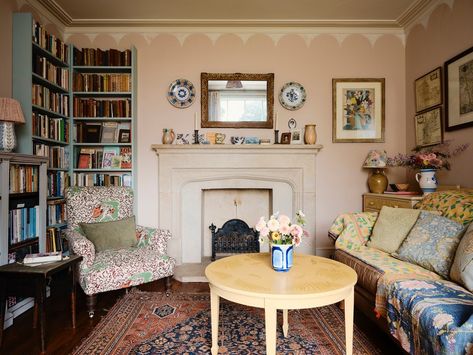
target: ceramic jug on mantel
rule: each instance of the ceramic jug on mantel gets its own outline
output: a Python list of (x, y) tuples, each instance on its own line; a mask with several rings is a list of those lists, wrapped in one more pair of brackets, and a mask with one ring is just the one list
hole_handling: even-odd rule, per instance
[(308, 124), (310, 125), (305, 125), (304, 140), (305, 144), (309, 144), (312, 145), (316, 144), (317, 139), (316, 128), (315, 129), (316, 125), (314, 124)]
[(165, 128), (163, 131), (162, 143), (165, 144), (172, 144), (175, 138), (175, 133), (174, 135), (173, 129), (169, 129)]

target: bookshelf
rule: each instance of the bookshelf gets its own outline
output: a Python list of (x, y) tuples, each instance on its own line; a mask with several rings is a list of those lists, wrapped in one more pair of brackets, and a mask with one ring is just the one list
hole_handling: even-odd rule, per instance
[[(19, 259), (27, 253), (46, 251), (46, 233), (47, 167), (48, 159), (43, 157), (12, 153), (0, 153), (0, 266), (13, 261), (13, 253)], [(13, 322), (13, 318), (19, 315), (34, 305), (33, 298), (20, 299), (12, 298), (8, 300), (8, 307), (3, 327), (9, 327)]]
[(71, 52), (72, 64), (72, 94), (71, 106), (72, 118), (72, 149), (73, 153), (72, 184), (82, 186), (110, 184), (136, 186), (136, 50), (133, 46), (130, 50), (119, 51), (114, 49), (105, 50), (86, 48), (77, 48), (72, 46)]
[[(71, 80), (69, 59), (70, 55), (70, 47), (59, 39), (49, 33), (36, 21), (30, 13), (14, 13), (13, 18), (13, 95), (21, 104), (26, 121), (24, 125), (17, 127), (18, 146), (16, 150), (20, 153), (48, 157), (48, 164), (45, 181), (47, 182), (47, 202), (44, 209), (48, 215), (42, 220), (50, 227), (62, 228), (66, 226), (64, 190), (69, 184), (70, 156), (69, 152), (70, 148), (70, 102)], [(58, 217), (62, 218), (51, 218), (51, 213)], [(47, 223), (52, 219), (56, 223)]]

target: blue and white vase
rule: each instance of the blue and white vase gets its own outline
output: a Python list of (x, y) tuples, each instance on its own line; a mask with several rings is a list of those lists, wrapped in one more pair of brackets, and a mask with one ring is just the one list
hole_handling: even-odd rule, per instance
[(436, 177), (435, 178), (436, 169), (421, 169), (419, 174), (418, 172), (416, 175), (416, 179), (418, 183), (424, 194), (425, 195), (436, 191), (438, 184)]
[(293, 244), (282, 245), (272, 244), (271, 247), (271, 254), (272, 266), (275, 271), (281, 272), (285, 272), (289, 271), (293, 264)]

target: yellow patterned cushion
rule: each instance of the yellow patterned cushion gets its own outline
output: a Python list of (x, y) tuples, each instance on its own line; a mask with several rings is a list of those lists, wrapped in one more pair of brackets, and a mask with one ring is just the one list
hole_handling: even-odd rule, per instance
[(371, 234), (373, 226), (376, 221), (378, 214), (377, 212), (365, 212), (361, 213), (357, 213), (343, 214), (337, 217), (330, 228), (329, 232), (338, 237), (336, 241), (336, 248), (346, 250), (356, 250), (361, 246), (366, 244)]
[(432, 193), (423, 198), (420, 202), (415, 205), (415, 209), (429, 210), (429, 211), (433, 210), (440, 211), (443, 216), (453, 220), (466, 226), (473, 221), (473, 191), (468, 190), (454, 190), (452, 191), (445, 191)]

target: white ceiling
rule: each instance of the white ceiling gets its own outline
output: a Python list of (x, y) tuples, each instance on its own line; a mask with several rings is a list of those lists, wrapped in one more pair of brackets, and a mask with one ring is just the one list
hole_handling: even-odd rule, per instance
[(283, 25), (349, 25), (354, 26), (358, 25), (385, 26), (398, 27), (402, 26), (403, 18), (428, 6), (434, 0), (176, 0), (46, 0), (37, 0), (60, 19), (66, 26), (115, 25), (146, 25), (159, 24), (163, 25), (230, 24)]

